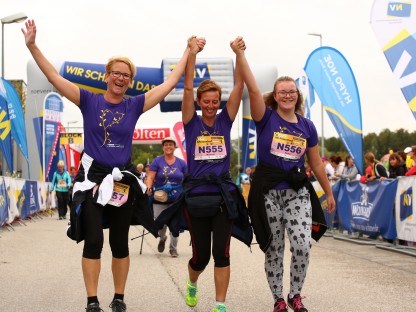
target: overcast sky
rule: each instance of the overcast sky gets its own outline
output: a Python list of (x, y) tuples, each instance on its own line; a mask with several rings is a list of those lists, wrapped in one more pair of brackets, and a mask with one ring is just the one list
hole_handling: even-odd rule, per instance
[[(416, 128), (416, 122), (393, 76), (370, 25), (370, 14), (373, 0), (339, 0), (335, 1), (321, 0), (220, 0), (200, 1), (196, 0), (108, 1), (73, 0), (68, 2), (52, 0), (0, 0), (1, 18), (20, 12), (25, 13), (37, 23), (37, 43), (50, 61), (69, 61), (105, 64), (112, 55), (127, 55), (138, 66), (160, 68), (162, 59), (168, 57), (178, 58), (182, 55), (187, 39), (190, 35), (204, 36), (208, 42), (200, 57), (234, 57), (228, 42), (238, 36), (243, 36), (247, 46), (246, 55), (251, 65), (276, 65), (279, 75), (288, 75), (296, 78), (303, 67), (310, 53), (319, 46), (319, 37), (307, 35), (321, 32), (324, 46), (330, 46), (340, 51), (348, 61), (356, 77), (361, 99), (364, 136), (371, 132), (377, 133), (387, 128), (393, 131), (403, 128), (413, 132)], [(4, 24), (5, 44), (5, 78), (27, 80), (26, 65), (31, 56), (27, 50), (20, 29), (24, 24)], [(181, 118), (179, 113), (161, 114), (158, 107), (140, 117), (139, 124), (146, 126), (157, 124), (172, 124)], [(76, 106), (66, 102), (64, 124), (81, 118)], [(321, 136), (320, 102), (311, 109), (312, 118)], [(329, 119), (324, 117), (324, 137), (338, 136)], [(237, 134), (237, 122), (234, 123), (233, 136)], [(274, 81), (270, 81), (271, 89)]]

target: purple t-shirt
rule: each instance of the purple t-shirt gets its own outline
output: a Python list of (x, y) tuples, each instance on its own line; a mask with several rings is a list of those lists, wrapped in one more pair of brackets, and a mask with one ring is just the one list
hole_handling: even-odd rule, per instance
[(133, 134), (138, 119), (143, 112), (145, 98), (144, 94), (128, 98), (124, 98), (120, 104), (113, 104), (106, 101), (103, 94), (96, 94), (80, 88), (80, 107), (84, 121), (84, 151), (101, 165), (112, 168), (113, 167), (125, 165), (131, 156)]
[[(304, 156), (308, 147), (314, 147), (318, 142), (318, 137), (316, 129), (312, 121), (297, 114), (298, 122), (293, 123), (286, 121), (278, 115), (277, 111), (267, 108), (263, 117), (260, 121), (255, 122), (257, 137), (257, 152), (259, 161), (271, 166), (279, 168), (283, 170), (288, 171), (295, 166), (300, 167), (304, 166), (305, 161)], [(287, 183), (283, 182), (276, 185), (274, 189), (287, 189), (291, 187)]]
[(152, 162), (150, 166), (150, 170), (156, 172), (155, 181), (155, 186), (159, 186), (163, 185), (168, 182), (169, 182), (173, 185), (181, 184), (185, 173), (187, 172), (187, 166), (184, 160), (183, 160), (175, 156), (175, 161), (171, 166), (167, 163), (163, 155), (161, 156), (157, 156)]
[[(220, 175), (229, 171), (230, 165), (230, 135), (232, 122), (225, 107), (220, 113), (216, 115), (214, 125), (211, 127), (203, 123), (202, 118), (195, 113), (191, 120), (184, 126), (186, 142), (186, 149), (189, 171), (192, 177), (196, 178), (208, 173), (212, 173), (216, 175)], [(204, 192), (219, 192), (218, 186), (202, 186), (193, 189), (193, 192), (201, 193)]]

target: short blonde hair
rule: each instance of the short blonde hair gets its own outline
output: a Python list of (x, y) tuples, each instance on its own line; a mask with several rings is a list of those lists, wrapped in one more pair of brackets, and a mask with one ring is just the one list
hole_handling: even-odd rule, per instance
[(59, 160), (57, 164), (57, 167), (61, 167), (60, 166), (64, 167), (65, 165), (65, 164), (63, 160)]
[(116, 63), (120, 62), (124, 63), (129, 67), (131, 74), (132, 78), (134, 78), (136, 74), (136, 68), (132, 61), (128, 58), (123, 56), (113, 56), (115, 57), (111, 57), (108, 61), (105, 68), (106, 69), (106, 73), (110, 73), (113, 65)]

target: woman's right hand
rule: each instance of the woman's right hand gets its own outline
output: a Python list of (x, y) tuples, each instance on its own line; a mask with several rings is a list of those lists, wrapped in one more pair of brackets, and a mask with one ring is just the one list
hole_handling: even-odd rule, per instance
[(246, 48), (245, 43), (242, 37), (238, 36), (235, 40), (230, 42), (230, 46), (234, 52), (236, 54), (243, 53)]
[(21, 30), (25, 37), (25, 42), (27, 47), (28, 47), (33, 44), (35, 44), (36, 36), (36, 26), (34, 20), (27, 20), (25, 24), (26, 28), (26, 32), (23, 27)]
[(188, 47), (190, 48), (190, 52), (195, 55), (201, 51), (202, 51), (206, 43), (205, 38), (201, 37), (202, 38), (198, 38), (195, 36), (191, 36), (188, 40)]

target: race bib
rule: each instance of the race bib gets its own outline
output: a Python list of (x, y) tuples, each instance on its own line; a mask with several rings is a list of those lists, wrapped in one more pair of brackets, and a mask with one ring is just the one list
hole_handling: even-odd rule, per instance
[(114, 182), (113, 192), (112, 197), (108, 203), (109, 205), (113, 205), (114, 206), (119, 207), (127, 202), (129, 190), (130, 186), (128, 185), (117, 182)]
[(211, 160), (222, 159), (226, 157), (227, 155), (224, 138), (224, 136), (198, 136), (196, 140), (195, 153), (195, 160)]
[(67, 186), (66, 180), (58, 180), (57, 183), (57, 187), (62, 188), (66, 188)]
[(307, 143), (306, 139), (296, 136), (278, 132), (274, 132), (273, 138), (271, 146), (270, 153), (276, 156), (281, 157), (292, 160), (296, 160), (301, 158), (304, 154), (306, 149)]

